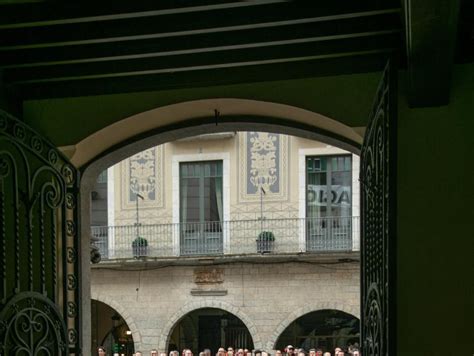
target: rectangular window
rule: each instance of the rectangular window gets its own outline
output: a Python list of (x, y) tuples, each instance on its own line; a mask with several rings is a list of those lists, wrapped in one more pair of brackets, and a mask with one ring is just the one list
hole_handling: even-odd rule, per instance
[(306, 211), (307, 233), (307, 251), (322, 250), (326, 251), (351, 249), (352, 213), (352, 157), (348, 155), (340, 155), (338, 156), (310, 156), (306, 158)]
[(211, 161), (209, 162), (188, 162), (180, 164), (180, 220), (181, 242), (181, 254), (185, 255), (194, 254), (205, 254), (222, 253), (223, 190), (222, 181), (222, 161)]

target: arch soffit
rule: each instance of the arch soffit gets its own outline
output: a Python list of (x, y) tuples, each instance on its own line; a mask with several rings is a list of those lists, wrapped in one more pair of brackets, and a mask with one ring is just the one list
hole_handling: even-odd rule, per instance
[(188, 314), (194, 311), (205, 308), (210, 308), (221, 309), (234, 315), (242, 321), (249, 331), (253, 340), (255, 348), (261, 348), (262, 345), (257, 328), (251, 319), (239, 308), (231, 304), (221, 301), (210, 300), (198, 302), (196, 301), (190, 302), (179, 308), (173, 315), (169, 317), (166, 323), (161, 330), (161, 334), (159, 336), (158, 345), (160, 350), (167, 350), (168, 345), (171, 334), (174, 328), (180, 320)]
[(96, 300), (105, 304), (109, 306), (119, 313), (128, 325), (129, 329), (132, 333), (133, 340), (136, 345), (141, 343), (141, 335), (139, 329), (136, 324), (132, 317), (127, 311), (124, 307), (115, 300), (107, 296), (102, 295), (94, 291), (91, 291), (91, 300)]
[(286, 316), (286, 318), (281, 321), (270, 338), (267, 345), (266, 344), (268, 350), (274, 349), (277, 341), (279, 337), (285, 330), (291, 324), (299, 318), (309, 313), (318, 311), (331, 309), (341, 311), (360, 319), (360, 312), (359, 307), (343, 303), (331, 302), (322, 302), (315, 305), (307, 305), (296, 310)]
[[(277, 103), (242, 99), (225, 98), (227, 99), (210, 99), (191, 101), (164, 106), (137, 114), (114, 123), (94, 133), (77, 144), (72, 151), (71, 162), (77, 167), (81, 167), (92, 161), (102, 153), (112, 148), (139, 136), (165, 127), (182, 123), (193, 119), (206, 118), (214, 116), (214, 110), (218, 110), (221, 117), (233, 116), (238, 117), (247, 116), (273, 118), (284, 120), (310, 128), (314, 128), (315, 132), (320, 131), (327, 132), (357, 145), (361, 145), (363, 137), (352, 128), (320, 114), (296, 107)], [(166, 140), (171, 141), (177, 133), (172, 133)], [(185, 133), (180, 129), (181, 136), (186, 137)], [(206, 128), (203, 133), (210, 133)], [(187, 135), (193, 135), (192, 131)], [(200, 134), (198, 131), (193, 134)]]

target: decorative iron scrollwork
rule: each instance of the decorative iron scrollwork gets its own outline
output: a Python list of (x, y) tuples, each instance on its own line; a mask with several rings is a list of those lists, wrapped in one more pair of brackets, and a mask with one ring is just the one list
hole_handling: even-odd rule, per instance
[(384, 343), (383, 337), (383, 329), (382, 331), (383, 324), (382, 311), (379, 292), (376, 284), (373, 284), (369, 291), (366, 302), (364, 306), (365, 307), (364, 318), (365, 316), (364, 331), (366, 336), (365, 341), (365, 352), (370, 355), (382, 355), (380, 352)]
[(361, 302), (362, 306), (362, 336), (363, 354), (369, 356), (390, 356), (395, 355), (394, 329), (394, 305), (392, 284), (394, 280), (395, 262), (393, 245), (395, 237), (395, 174), (396, 160), (395, 155), (396, 149), (394, 137), (395, 129), (395, 103), (394, 72), (389, 63), (384, 71), (382, 79), (377, 91), (369, 123), (367, 128), (361, 153), (361, 164), (360, 177), (361, 185), (362, 261), (361, 266), (362, 276), (361, 280), (362, 288)]
[(62, 174), (66, 182), (66, 184), (70, 185), (74, 183), (75, 181), (73, 170), (70, 165), (65, 165), (62, 170)]
[[(69, 350), (74, 354), (80, 354), (79, 295), (79, 268), (77, 254), (79, 244), (77, 203), (78, 181), (78, 172), (55, 147), (23, 123), (0, 110), (0, 294), (0, 355), (67, 355)], [(66, 325), (75, 332), (73, 338), (66, 330)]]
[(2, 131), (6, 129), (8, 124), (8, 122), (6, 118), (2, 116), (0, 116), (0, 130), (2, 130)]
[(71, 317), (76, 317), (77, 315), (77, 307), (75, 303), (73, 302), (68, 302), (68, 316)]
[(38, 355), (42, 354), (49, 355), (67, 355), (66, 336), (65, 328), (60, 313), (49, 299), (37, 293), (32, 292), (18, 295), (5, 306), (0, 313), (0, 355)]
[(9, 175), (10, 175), (11, 170), (10, 165), (7, 160), (3, 157), (0, 157), (0, 179), (2, 179)]
[(56, 151), (52, 149), (48, 153), (48, 159), (51, 164), (55, 166), (58, 161), (58, 155)]
[(66, 207), (69, 209), (74, 209), (76, 206), (76, 202), (75, 198), (73, 194), (68, 193), (67, 195), (66, 193)]
[(67, 252), (67, 261), (68, 263), (72, 263), (76, 262), (76, 252), (74, 248), (70, 247), (68, 247)]
[(77, 285), (77, 280), (75, 276), (73, 275), (68, 275), (68, 288), (69, 290), (73, 290), (76, 289)]
[(69, 329), (68, 332), (68, 337), (69, 343), (73, 344), (77, 342), (77, 334), (76, 330), (72, 329)]
[(13, 133), (16, 138), (22, 141), (25, 140), (26, 135), (25, 128), (20, 124), (15, 124), (14, 126)]
[(66, 223), (66, 230), (68, 235), (71, 236), (75, 236), (76, 234), (76, 229), (75, 224), (72, 220), (68, 220)]
[(42, 141), (39, 137), (35, 136), (33, 136), (31, 140), (31, 146), (35, 151), (40, 152), (42, 151), (43, 147)]

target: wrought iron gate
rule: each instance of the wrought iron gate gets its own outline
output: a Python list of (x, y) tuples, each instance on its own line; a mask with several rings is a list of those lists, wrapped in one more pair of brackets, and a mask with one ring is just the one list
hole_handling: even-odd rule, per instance
[(382, 79), (377, 90), (361, 153), (361, 167), (360, 171), (361, 193), (361, 229), (362, 235), (361, 274), (361, 293), (362, 338), (363, 354), (369, 356), (390, 356), (395, 355), (395, 276), (396, 200), (396, 94), (397, 96), (395, 63), (392, 59), (387, 65), (383, 73)]
[(74, 167), (49, 143), (23, 123), (0, 110), (0, 298), (0, 355), (80, 355), (79, 302), (79, 263), (78, 198), (79, 176)]

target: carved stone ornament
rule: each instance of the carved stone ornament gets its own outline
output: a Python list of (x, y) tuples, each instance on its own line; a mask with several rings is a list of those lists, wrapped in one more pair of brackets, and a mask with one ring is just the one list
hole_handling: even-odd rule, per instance
[(194, 270), (194, 282), (197, 284), (219, 284), (224, 282), (224, 271), (223, 269), (215, 268), (198, 268)]

